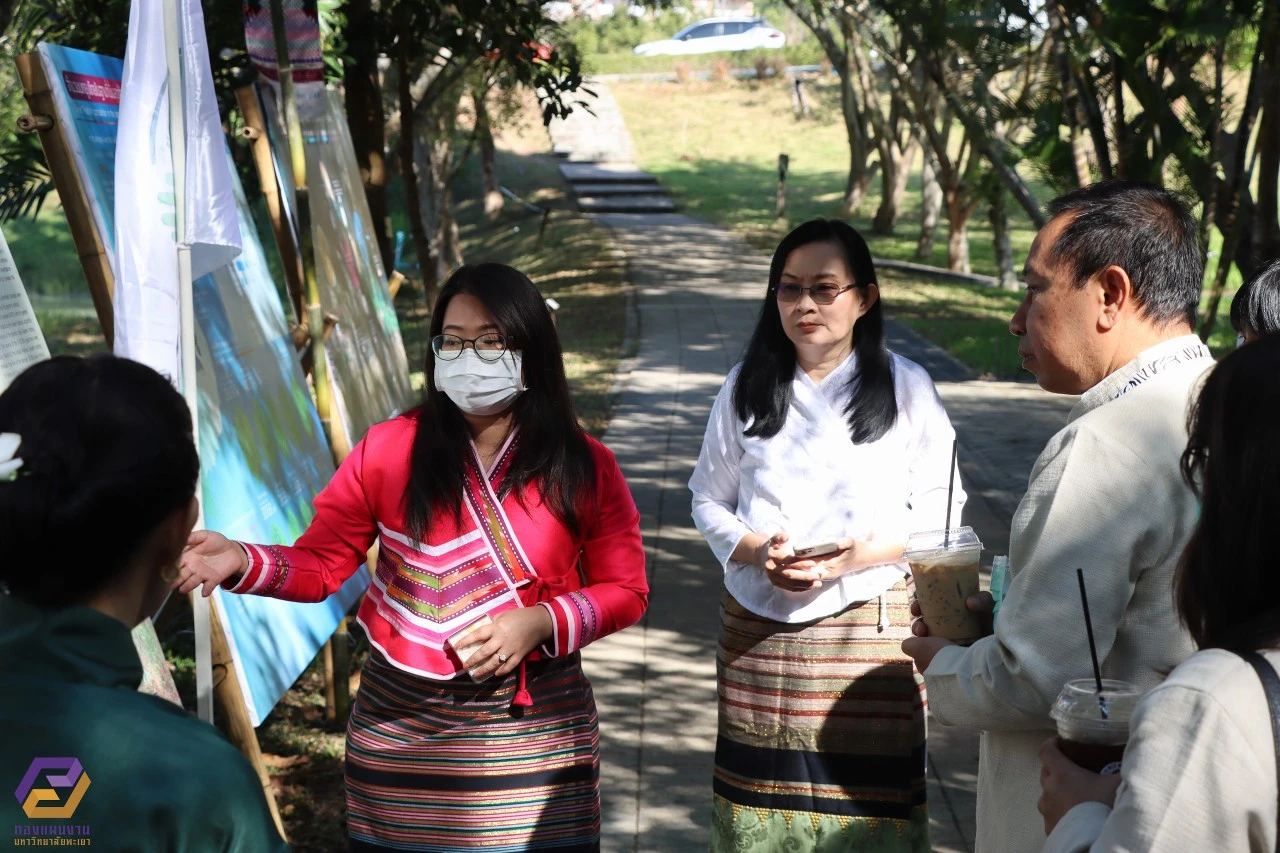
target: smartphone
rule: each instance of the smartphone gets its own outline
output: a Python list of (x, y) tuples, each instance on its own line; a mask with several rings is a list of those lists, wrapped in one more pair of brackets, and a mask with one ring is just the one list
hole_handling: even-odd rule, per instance
[(823, 556), (838, 552), (841, 548), (837, 542), (830, 542), (801, 548), (797, 548), (793, 550), (794, 556), (799, 559), (805, 559)]

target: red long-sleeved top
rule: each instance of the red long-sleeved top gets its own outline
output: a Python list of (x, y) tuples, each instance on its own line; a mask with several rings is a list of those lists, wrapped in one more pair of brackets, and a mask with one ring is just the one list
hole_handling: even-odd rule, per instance
[[(577, 537), (544, 506), (535, 490), (526, 491), (523, 506), (515, 494), (508, 494), (500, 503), (537, 576), (517, 591), (523, 606), (543, 605), (553, 617), (554, 638), (542, 648), (543, 655), (562, 656), (575, 652), (593, 640), (635, 624), (644, 613), (649, 595), (637, 509), (613, 454), (598, 441), (587, 438), (596, 468), (596, 499), (583, 508)], [(411, 450), (417, 427), (415, 411), (373, 427), (339, 468), (331, 482), (315, 499), (316, 514), (307, 530), (293, 546), (245, 545), (250, 568), (229, 590), (304, 602), (320, 601), (337, 590), (361, 567), (375, 539), (402, 551), (408, 541), (403, 507), (409, 479)], [(449, 678), (463, 668), (453, 655), (445, 665), (439, 649), (432, 649), (419, 638), (411, 640), (393, 617), (376, 578), (357, 615), (372, 641), (396, 666), (434, 678)], [(457, 541), (461, 529), (448, 518), (434, 523), (421, 544), (427, 548)]]

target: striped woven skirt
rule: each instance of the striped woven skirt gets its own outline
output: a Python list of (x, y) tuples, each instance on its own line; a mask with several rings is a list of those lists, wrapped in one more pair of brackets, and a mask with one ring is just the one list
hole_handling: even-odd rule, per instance
[(599, 737), (596, 709), (590, 684), (583, 673), (579, 655), (527, 664), (527, 685), (534, 703), (531, 708), (511, 709), (517, 685), (515, 672), (502, 681), (475, 683), (465, 676), (448, 681), (433, 681), (394, 668), (375, 652), (364, 665), (347, 732), (346, 781), (350, 851), (408, 850), (435, 853), (551, 851), (558, 853), (594, 853), (599, 850), (600, 818), (599, 779)]
[(722, 606), (723, 631), (718, 656), (719, 727), (716, 749), (711, 851), (741, 853), (776, 851), (887, 853), (930, 851), (925, 785), (925, 718), (923, 681), (899, 646), (910, 633), (909, 601), (905, 581), (884, 594), (889, 626), (881, 632), (879, 600), (862, 603), (814, 623), (786, 624), (763, 618), (746, 610), (726, 591)]

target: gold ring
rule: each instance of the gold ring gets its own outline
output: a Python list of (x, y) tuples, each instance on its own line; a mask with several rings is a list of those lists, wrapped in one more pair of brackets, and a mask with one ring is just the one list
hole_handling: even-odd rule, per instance
[(508, 655), (500, 653), (499, 652), (498, 657), (500, 663), (504, 663), (508, 660)]

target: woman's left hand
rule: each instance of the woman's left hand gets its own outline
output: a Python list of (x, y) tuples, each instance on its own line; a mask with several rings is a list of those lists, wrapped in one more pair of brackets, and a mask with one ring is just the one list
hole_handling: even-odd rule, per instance
[(836, 551), (820, 557), (793, 557), (781, 563), (774, 569), (767, 571), (768, 577), (774, 585), (786, 590), (800, 592), (821, 588), (824, 581), (837, 576), (847, 570), (842, 563), (855, 548), (856, 544), (855, 540), (848, 538), (842, 538), (836, 541), (838, 547)]
[(1117, 791), (1123, 778), (1119, 774), (1104, 776), (1089, 771), (1077, 765), (1064, 755), (1057, 745), (1057, 737), (1052, 737), (1041, 746), (1039, 754), (1042, 765), (1040, 776), (1042, 792), (1037, 806), (1043, 817), (1046, 835), (1050, 834), (1066, 813), (1080, 803), (1097, 801), (1113, 808)]
[(814, 569), (823, 572), (823, 579), (833, 579), (846, 573), (862, 567), (865, 542), (846, 537), (837, 540), (838, 550), (832, 553), (818, 558)]
[(468, 668), (477, 682), (493, 675), (504, 676), (515, 670), (530, 652), (551, 638), (553, 627), (550, 615), (544, 607), (534, 605), (501, 612), (494, 616), (491, 624), (482, 626), (475, 631), (472, 638), (483, 645), (467, 660)]

